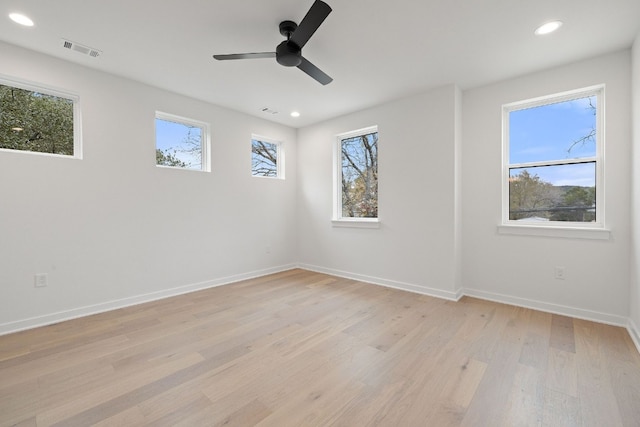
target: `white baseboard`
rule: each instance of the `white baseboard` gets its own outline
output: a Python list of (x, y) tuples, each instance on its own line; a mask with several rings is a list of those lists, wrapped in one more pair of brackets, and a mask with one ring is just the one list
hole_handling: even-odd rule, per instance
[(464, 288), (464, 294), (468, 296), (491, 301), (552, 313), (616, 326), (626, 327), (628, 323), (628, 318), (621, 316), (604, 313), (550, 303), (534, 300), (489, 292), (474, 289)]
[(298, 267), (303, 269), (365, 282), (383, 286), (454, 301), (458, 301), (463, 295), (491, 301), (572, 317), (617, 326), (628, 327), (630, 321), (626, 317), (555, 304), (483, 291), (474, 289), (466, 288), (461, 289), (456, 292), (450, 292), (432, 288), (364, 275), (307, 264), (299, 264)]
[(306, 264), (298, 264), (299, 268), (307, 270), (331, 275), (360, 281), (386, 287), (392, 288), (435, 297), (453, 301), (458, 301), (464, 295), (461, 289), (457, 292), (451, 292), (419, 285), (411, 284), (387, 279), (383, 279), (375, 277), (333, 269)]
[(301, 263), (296, 267), (307, 270), (365, 282), (373, 284), (435, 297), (458, 302), (463, 296), (467, 296), (551, 313), (615, 326), (626, 327), (635, 345), (640, 353), (640, 330), (630, 318), (622, 316), (605, 313), (545, 302), (467, 288), (460, 289), (455, 292), (450, 292), (432, 288), (364, 275)]
[(639, 353), (640, 353), (640, 330), (635, 323), (630, 317), (628, 320), (627, 328), (628, 332), (632, 339)]
[(151, 293), (139, 295), (89, 306), (80, 307), (65, 311), (58, 312), (36, 317), (0, 324), (0, 335), (4, 335), (20, 331), (48, 325), (113, 310), (180, 295), (237, 282), (293, 269), (296, 265), (291, 264), (220, 278), (198, 283), (173, 288)]
[(290, 264), (211, 280), (117, 300), (21, 320), (0, 324), (0, 335), (7, 334), (57, 323), (64, 321), (158, 300), (254, 278), (298, 268), (364, 282), (382, 286), (453, 301), (457, 301), (465, 295), (486, 300), (507, 304), (618, 326), (626, 327), (636, 347), (640, 353), (640, 330), (631, 318), (572, 307), (466, 288), (453, 292), (386, 279), (306, 264)]

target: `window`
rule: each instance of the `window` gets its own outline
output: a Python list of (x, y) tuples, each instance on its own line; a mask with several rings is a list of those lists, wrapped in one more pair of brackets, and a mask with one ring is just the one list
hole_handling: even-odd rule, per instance
[(283, 157), (281, 150), (281, 146), (280, 142), (274, 141), (267, 138), (252, 135), (251, 144), (252, 176), (259, 177), (284, 178)]
[(210, 171), (208, 155), (209, 147), (209, 126), (205, 123), (165, 113), (156, 112), (155, 124), (156, 128), (156, 166), (179, 168), (194, 170)]
[(51, 89), (38, 87), (32, 84), (15, 82), (0, 79), (0, 149), (5, 149), (81, 158), (78, 97)]
[(508, 105), (504, 106), (503, 134), (504, 142), (503, 205), (503, 223), (514, 225), (535, 225), (603, 228), (604, 222), (602, 157), (603, 149), (603, 87), (597, 87)]
[(339, 135), (336, 142), (335, 151), (335, 178), (334, 186), (335, 198), (334, 221), (377, 221), (378, 215), (378, 132), (377, 127), (371, 127)]

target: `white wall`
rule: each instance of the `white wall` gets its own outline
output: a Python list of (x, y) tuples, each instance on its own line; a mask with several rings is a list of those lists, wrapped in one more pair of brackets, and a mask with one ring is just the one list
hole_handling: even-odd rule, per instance
[[(63, 61), (1, 43), (0, 75), (17, 77), (77, 93), (81, 101), (84, 158), (79, 160), (13, 152), (0, 152), (0, 333), (55, 320), (280, 269), (292, 264), (296, 257), (296, 161), (295, 130)], [(155, 163), (154, 118), (156, 110), (209, 122), (212, 130), (212, 173), (206, 173), (156, 168)], [(286, 181), (250, 177), (250, 138), (252, 132), (283, 141), (286, 158)], [(34, 288), (34, 273), (48, 273), (49, 285), (45, 288)]]
[(630, 317), (636, 340), (636, 345), (640, 346), (640, 33), (635, 40), (632, 52), (632, 72), (633, 106), (632, 112), (633, 130), (632, 191), (632, 222), (633, 232), (632, 241), (631, 280), (630, 307)]
[[(467, 91), (463, 95), (463, 282), (467, 293), (493, 299), (610, 322), (624, 324), (629, 313), (630, 177), (631, 120), (630, 77), (630, 52), (624, 51)], [(561, 238), (497, 235), (497, 226), (501, 220), (501, 105), (507, 103), (594, 85), (606, 83), (605, 175), (606, 225), (611, 231), (612, 239), (607, 241)], [(555, 266), (565, 266), (567, 280), (557, 280), (553, 278)]]
[[(463, 291), (487, 298), (623, 324), (629, 314), (636, 325), (640, 324), (640, 258), (631, 248), (631, 53), (625, 51), (463, 92), (453, 84), (295, 131), (279, 125), (1, 43), (0, 76), (13, 76), (75, 92), (82, 98), (84, 160), (57, 158), (14, 152), (0, 152), (0, 333), (282, 269), (298, 263), (304, 267), (448, 298), (456, 298)], [(606, 171), (607, 225), (612, 231), (611, 241), (497, 235), (501, 214), (501, 104), (601, 83), (606, 83)], [(379, 125), (380, 229), (332, 228), (333, 143), (337, 134), (373, 125)], [(158, 110), (209, 122), (213, 131), (212, 174), (160, 169), (154, 166), (154, 112)], [(286, 181), (250, 178), (249, 140), (251, 132), (283, 140), (286, 157)], [(634, 156), (634, 247), (640, 246), (640, 171), (640, 86), (638, 74), (640, 43), (637, 39), (634, 51), (635, 149)], [(48, 273), (49, 287), (35, 289), (32, 282), (34, 273)], [(566, 266), (567, 278), (563, 281), (553, 280), (553, 266)]]
[[(456, 205), (456, 155), (459, 151), (459, 131), (455, 113), (459, 99), (459, 92), (454, 84), (298, 130), (298, 223), (299, 245), (298, 259), (304, 267), (454, 299), (457, 291), (456, 253), (458, 249), (455, 216), (460, 207)], [(333, 146), (337, 134), (377, 124), (379, 133), (379, 216), (382, 224), (379, 229), (332, 228), (332, 202)]]

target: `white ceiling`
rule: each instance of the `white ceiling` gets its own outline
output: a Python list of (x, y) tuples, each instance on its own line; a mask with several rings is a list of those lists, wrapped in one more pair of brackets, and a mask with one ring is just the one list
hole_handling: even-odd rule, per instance
[[(303, 55), (335, 80), (323, 87), (298, 69), (281, 67), (272, 59), (215, 61), (212, 54), (272, 51), (284, 38), (278, 32), (278, 22), (289, 19), (299, 23), (314, 0), (0, 0), (0, 40), (287, 125), (300, 127), (365, 108), (418, 91), (453, 83), (465, 89), (629, 47), (640, 30), (640, 0), (325, 0), (334, 10), (304, 48)], [(62, 37), (104, 52), (97, 59), (61, 47)], [(556, 19), (564, 21), (563, 27), (555, 34), (540, 38), (532, 33), (539, 24)], [(7, 19), (10, 12), (22, 12), (36, 21), (33, 28), (22, 27)], [(275, 115), (261, 112), (263, 106), (278, 111)], [(303, 115), (294, 119), (288, 115), (296, 109)]]

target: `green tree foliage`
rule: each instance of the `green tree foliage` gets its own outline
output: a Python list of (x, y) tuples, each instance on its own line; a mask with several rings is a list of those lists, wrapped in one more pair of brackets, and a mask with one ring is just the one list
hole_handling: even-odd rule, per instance
[(574, 186), (567, 189), (563, 196), (562, 200), (561, 209), (553, 213), (552, 220), (561, 221), (591, 222), (595, 220), (595, 209), (588, 209), (595, 207), (596, 201), (595, 194), (595, 187), (582, 187)]
[(509, 181), (509, 201), (510, 205), (509, 214), (510, 221), (536, 217), (554, 221), (564, 221), (587, 222), (595, 221), (595, 187), (567, 186), (555, 186), (541, 179), (535, 174), (531, 174), (525, 169), (517, 175), (511, 177)]
[(157, 165), (186, 168), (188, 165), (183, 161), (182, 161), (175, 156), (175, 153), (171, 153), (168, 149), (164, 151), (160, 149), (156, 149), (156, 163)]
[(4, 85), (0, 85), (0, 148), (68, 155), (74, 155), (73, 108), (73, 100)]
[(341, 142), (342, 158), (342, 217), (351, 217), (374, 218), (378, 217), (378, 165), (377, 154), (378, 132), (346, 139)]
[(510, 220), (516, 220), (532, 216), (530, 213), (543, 208), (549, 208), (554, 204), (555, 194), (553, 185), (542, 180), (536, 175), (531, 175), (526, 169), (519, 174), (509, 179), (509, 193), (510, 215)]

